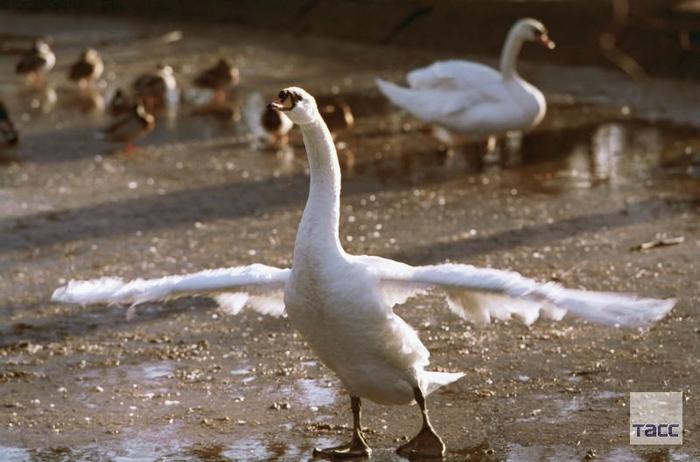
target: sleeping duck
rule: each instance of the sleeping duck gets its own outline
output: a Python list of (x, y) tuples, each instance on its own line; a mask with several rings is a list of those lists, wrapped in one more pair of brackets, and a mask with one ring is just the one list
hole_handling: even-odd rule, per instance
[(240, 76), (238, 68), (234, 67), (228, 60), (221, 58), (214, 66), (204, 70), (194, 79), (194, 85), (200, 88), (208, 89), (213, 92), (213, 103), (222, 104), (226, 98), (226, 91), (232, 87), (236, 86), (240, 80)]
[(354, 116), (350, 107), (346, 102), (338, 99), (334, 99), (326, 101), (319, 99), (319, 108), (321, 115), (332, 133), (344, 129), (351, 129), (354, 125)]
[(177, 102), (177, 84), (172, 66), (162, 64), (157, 66), (155, 71), (146, 73), (138, 77), (132, 84), (132, 88), (136, 97), (141, 99), (145, 108), (149, 110), (160, 109), (173, 104)]
[(82, 52), (77, 61), (70, 66), (68, 73), (68, 78), (72, 81), (77, 82), (81, 88), (91, 85), (92, 83), (100, 78), (104, 70), (104, 63), (99, 53), (95, 49), (88, 48)]
[(28, 83), (33, 84), (38, 84), (42, 82), (45, 76), (54, 66), (56, 62), (56, 58), (48, 43), (42, 40), (37, 40), (29, 50), (22, 55), (16, 66), (16, 73), (25, 77)]

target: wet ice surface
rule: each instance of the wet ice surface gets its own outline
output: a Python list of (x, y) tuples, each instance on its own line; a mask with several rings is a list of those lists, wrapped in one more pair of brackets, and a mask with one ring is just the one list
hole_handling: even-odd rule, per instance
[[(0, 460), (187, 460), (308, 459), (314, 446), (338, 444), (350, 437), (348, 400), (334, 375), (318, 363), (284, 319), (263, 318), (251, 313), (226, 318), (207, 300), (193, 299), (140, 306), (128, 321), (123, 307), (55, 306), (47, 303), (51, 290), (66, 278), (154, 276), (257, 261), (287, 266), (307, 188), (306, 159), (298, 132), (293, 133), (291, 148), (282, 154), (254, 148), (246, 126), (246, 101), (272, 98), (281, 87), (297, 82), (322, 98), (342, 97), (355, 111), (356, 128), (337, 133), (344, 173), (341, 234), (348, 251), (399, 258), (415, 263), (454, 261), (514, 269), (536, 278), (596, 289), (627, 291), (681, 299), (673, 317), (646, 333), (617, 331), (571, 322), (538, 324), (529, 329), (511, 323), (478, 330), (451, 316), (437, 298), (425, 297), (397, 310), (416, 328), (432, 353), (435, 367), (468, 372), (465, 378), (429, 397), (433, 422), (448, 444), (450, 460), (570, 460), (595, 455), (601, 460), (697, 460), (698, 406), (693, 394), (685, 404), (687, 434), (682, 449), (640, 449), (627, 446), (628, 391), (659, 390), (692, 392), (698, 381), (698, 320), (699, 181), (698, 128), (649, 121), (659, 116), (644, 99), (621, 103), (641, 90), (604, 72), (575, 79), (576, 70), (562, 70), (568, 79), (552, 81), (552, 73), (525, 66), (554, 102), (542, 127), (522, 139), (502, 140), (497, 154), (484, 161), (480, 144), (446, 153), (421, 125), (390, 108), (371, 86), (376, 74), (398, 79), (401, 71), (429, 61), (431, 54), (339, 44), (295, 37), (277, 38), (241, 29), (147, 24), (84, 18), (79, 29), (63, 18), (17, 16), (2, 26), (6, 34), (45, 29), (54, 36), (60, 63), (50, 80), (58, 101), (49, 109), (46, 96), (18, 93), (11, 56), (0, 56), (0, 88), (23, 133), (18, 148), (2, 154), (0, 184)], [(113, 147), (94, 138), (95, 129), (109, 120), (101, 113), (86, 113), (62, 75), (85, 41), (103, 44), (107, 64), (105, 94), (168, 56), (185, 88), (197, 69), (224, 53), (240, 64), (244, 83), (225, 119), (198, 115), (186, 97), (175, 116), (160, 115), (157, 128), (135, 155), (112, 154)], [(377, 460), (398, 460), (392, 450), (419, 428), (416, 407), (387, 408), (365, 403), (365, 424)], [(682, 245), (635, 253), (629, 249), (658, 235), (686, 237)], [(154, 38), (181, 28), (186, 39), (174, 45), (158, 45)], [(671, 103), (682, 99), (671, 85), (656, 82)], [(654, 92), (656, 110), (664, 94)]]

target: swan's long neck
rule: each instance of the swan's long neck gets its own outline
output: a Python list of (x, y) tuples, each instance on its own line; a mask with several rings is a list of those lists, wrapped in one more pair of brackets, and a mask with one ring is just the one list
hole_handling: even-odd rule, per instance
[[(313, 123), (301, 125), (302, 134), (307, 153), (310, 170), (310, 186), (308, 199), (297, 234), (294, 255), (295, 262), (303, 256), (316, 255), (328, 255), (328, 253), (342, 253), (339, 235), (341, 172), (334, 143), (329, 130), (320, 116)], [(313, 248), (313, 252), (308, 251)]]
[(513, 30), (512, 29), (507, 38), (502, 51), (500, 63), (500, 67), (501, 73), (504, 79), (509, 79), (518, 76), (516, 65), (516, 62), (524, 41), (522, 37)]

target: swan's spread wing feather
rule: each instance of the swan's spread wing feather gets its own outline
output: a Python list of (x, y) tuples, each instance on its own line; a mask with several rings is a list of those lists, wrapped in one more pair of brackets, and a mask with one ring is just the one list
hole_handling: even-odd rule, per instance
[(356, 259), (364, 265), (370, 274), (380, 281), (378, 288), (380, 297), (389, 308), (402, 304), (414, 297), (426, 293), (431, 289), (432, 285), (417, 282), (413, 283), (403, 279), (391, 280), (383, 276), (393, 274), (405, 274), (413, 269), (411, 266), (403, 263), (377, 256), (362, 255), (351, 257)]
[(66, 286), (56, 289), (51, 297), (53, 301), (84, 304), (101, 303), (122, 303), (137, 304), (151, 301), (198, 295), (209, 295), (215, 297), (226, 312), (237, 313), (246, 305), (262, 313), (276, 315), (283, 314), (284, 306), (281, 298), (282, 290), (290, 273), (290, 269), (284, 269), (258, 264), (253, 265), (202, 271), (190, 274), (170, 276), (154, 279), (139, 279), (126, 282), (119, 278), (106, 278), (84, 281), (71, 281)]
[(225, 293), (219, 294), (214, 297), (222, 311), (227, 314), (234, 315), (238, 314), (246, 305), (258, 313), (278, 317), (285, 313), (285, 308), (283, 294), (283, 290), (271, 290), (259, 295), (252, 294), (250, 291), (244, 292)]
[(558, 320), (568, 313), (581, 318), (602, 324), (632, 327), (645, 327), (664, 317), (674, 307), (675, 299), (664, 300), (636, 297), (632, 295), (567, 289), (555, 283), (540, 283), (514, 272), (483, 268), (460, 264), (449, 264), (415, 267), (384, 259), (366, 261), (380, 281), (380, 285), (388, 284), (393, 292), (404, 284), (409, 296), (415, 293), (417, 288), (433, 287), (442, 289), (446, 293), (450, 309), (461, 317), (482, 324), (488, 323), (494, 318), (503, 320), (514, 317), (529, 325), (540, 317)]
[(457, 115), (489, 100), (488, 94), (478, 89), (470, 91), (459, 90), (425, 89), (414, 89), (402, 87), (378, 78), (377, 84), (381, 92), (395, 104), (427, 123), (437, 122), (447, 117)]
[(429, 66), (417, 69), (412, 71), (407, 74), (406, 78), (411, 88), (416, 89), (466, 90), (469, 90), (503, 80), (501, 74), (492, 68), (473, 62), (454, 60), (447, 61), (438, 61)]

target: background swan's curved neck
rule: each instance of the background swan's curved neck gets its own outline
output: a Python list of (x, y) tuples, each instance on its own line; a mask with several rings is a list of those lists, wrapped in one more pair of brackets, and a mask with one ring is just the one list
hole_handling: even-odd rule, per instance
[(342, 252), (339, 235), (341, 172), (334, 143), (331, 134), (324, 121), (319, 116), (317, 120), (309, 124), (302, 125), (301, 128), (309, 162), (310, 174), (310, 186), (308, 199), (297, 234), (294, 259), (298, 259), (298, 253), (308, 254), (307, 250), (310, 246), (322, 252)]
[(504, 79), (512, 78), (518, 75), (516, 67), (516, 63), (518, 56), (523, 44), (523, 38), (512, 30), (508, 35), (502, 51), (500, 63), (500, 70)]

